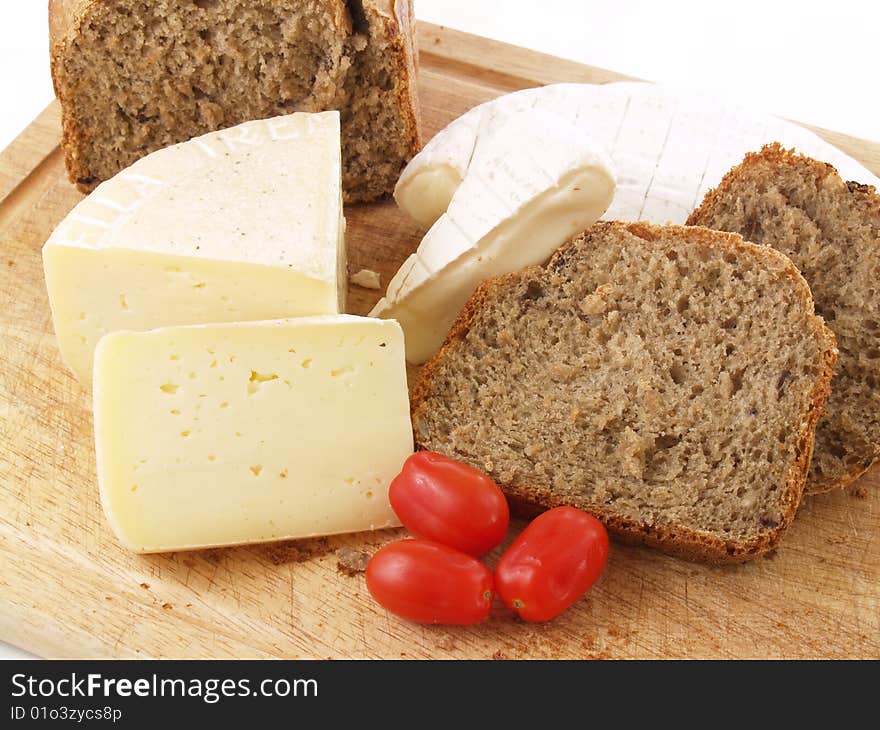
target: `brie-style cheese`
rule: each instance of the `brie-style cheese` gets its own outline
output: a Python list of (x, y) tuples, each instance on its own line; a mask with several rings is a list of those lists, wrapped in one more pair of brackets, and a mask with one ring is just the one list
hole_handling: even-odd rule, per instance
[(103, 508), (119, 540), (132, 551), (155, 552), (259, 542), (374, 529), (397, 525), (386, 491), (413, 448), (401, 328), (395, 322), (341, 315), (259, 322), (171, 327), (144, 332), (117, 332), (103, 337), (96, 350), (93, 394), (98, 478)]
[(430, 228), (415, 253), (411, 255), (390, 282), (386, 294), (371, 312), (371, 316), (398, 319), (405, 333), (407, 360), (415, 365), (423, 362), (437, 350), (464, 303), (484, 279), (546, 261), (558, 246), (597, 220), (612, 200), (615, 184), (607, 156), (585, 131), (576, 129), (570, 122), (544, 109), (528, 109), (509, 115), (479, 136), (463, 179), (456, 188), (448, 207)]
[(334, 111), (317, 114), (300, 113), (253, 122), (210, 134), (152, 153), (98, 187), (61, 222), (43, 248), (44, 269), (55, 328), (63, 359), (85, 385), (91, 382), (93, 348), (104, 334), (118, 330), (143, 330), (170, 325), (257, 320), (344, 311), (344, 295), (347, 289), (340, 179), (341, 172), (339, 114)]
[(803, 127), (766, 114), (756, 113), (718, 99), (709, 94), (678, 91), (663, 86), (638, 82), (624, 82), (608, 84), (556, 84), (507, 94), (473, 108), (437, 134), (405, 168), (394, 191), (400, 208), (427, 229), (448, 207), (458, 186), (465, 178), (482, 134), (490, 134), (509, 117), (531, 108), (551, 111), (586, 131), (609, 152), (617, 176), (617, 194), (603, 218), (682, 224), (710, 187), (715, 187), (730, 168), (740, 163), (746, 153), (774, 141), (834, 165), (843, 178), (880, 187), (880, 180), (863, 166)]

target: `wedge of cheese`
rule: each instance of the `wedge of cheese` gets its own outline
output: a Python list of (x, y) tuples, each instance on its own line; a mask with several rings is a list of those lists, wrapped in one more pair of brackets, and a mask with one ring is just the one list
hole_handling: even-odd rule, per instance
[(170, 327), (141, 333), (117, 332), (102, 338), (95, 353), (94, 404), (97, 468), (102, 504), (113, 530), (128, 549), (140, 552), (182, 550), (377, 529), (398, 524), (387, 497), (389, 484), (413, 449), (401, 328), (394, 322), (343, 315), (258, 322)]
[(491, 135), (512, 116), (530, 108), (550, 111), (589, 133), (610, 154), (617, 176), (617, 193), (604, 218), (682, 224), (708, 190), (718, 185), (724, 173), (741, 161), (744, 155), (774, 141), (833, 164), (844, 178), (880, 187), (880, 180), (860, 164), (803, 127), (772, 116), (740, 107), (711, 95), (640, 82), (621, 82), (608, 84), (555, 84), (506, 94), (471, 109), (433, 137), (405, 168), (394, 191), (398, 206), (427, 229), (447, 210), (459, 185), (465, 179), (483, 137)]
[(542, 109), (527, 109), (508, 116), (489, 133), (480, 134), (464, 178), (456, 188), (447, 209), (430, 228), (415, 253), (411, 255), (390, 282), (385, 297), (379, 301), (370, 316), (398, 319), (405, 333), (407, 361), (417, 365), (425, 361), (438, 349), (463, 305), (484, 279), (546, 261), (558, 246), (596, 221), (609, 206), (616, 184), (607, 155), (588, 135), (561, 117)]
[(256, 320), (344, 311), (345, 277), (344, 222), (341, 203), (339, 114), (334, 111), (317, 114), (300, 113), (249, 123), (207, 135), (152, 153), (101, 185), (62, 221), (43, 248), (44, 268), (55, 327), (63, 359), (84, 384), (91, 384), (93, 348), (104, 334), (118, 330), (143, 330), (169, 325)]

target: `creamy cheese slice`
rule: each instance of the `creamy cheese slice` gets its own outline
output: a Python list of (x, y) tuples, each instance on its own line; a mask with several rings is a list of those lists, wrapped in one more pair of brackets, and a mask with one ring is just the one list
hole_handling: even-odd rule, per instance
[(389, 485), (413, 449), (401, 328), (395, 322), (342, 315), (257, 322), (170, 327), (144, 332), (116, 332), (103, 338), (96, 349), (93, 397), (98, 478), (103, 508), (114, 531), (126, 548), (143, 553), (260, 542), (382, 528), (399, 524), (386, 496)]
[(591, 140), (590, 135), (557, 115), (542, 109), (527, 109), (508, 116), (489, 133), (480, 134), (465, 175), (445, 211), (430, 228), (414, 254), (410, 256), (390, 282), (385, 297), (377, 303), (370, 315), (398, 320), (405, 331), (407, 360), (415, 365), (424, 362), (438, 349), (463, 305), (484, 279), (543, 262), (563, 243), (596, 221), (610, 204), (616, 186), (606, 153)]
[(118, 330), (143, 330), (170, 325), (254, 320), (342, 312), (347, 284), (342, 207), (339, 114), (335, 111), (316, 114), (302, 113), (247, 123), (157, 151), (102, 184), (62, 221), (43, 248), (44, 269), (55, 328), (63, 359), (84, 384), (91, 383), (93, 349), (102, 335)]

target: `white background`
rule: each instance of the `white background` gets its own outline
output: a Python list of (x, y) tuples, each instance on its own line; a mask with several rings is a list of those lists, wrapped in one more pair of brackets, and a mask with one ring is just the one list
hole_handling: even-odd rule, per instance
[[(649, 80), (687, 87), (712, 88), (724, 96), (788, 118), (880, 141), (880, 3), (875, 0), (834, 0), (819, 3), (811, 0), (604, 0), (415, 0), (417, 17)], [(0, 148), (5, 147), (53, 97), (48, 68), (46, 0), (0, 0)]]
[[(719, 2), (701, 0), (415, 0), (418, 18), (643, 78), (687, 88), (712, 88), (721, 96), (799, 121), (880, 141), (880, 5), (877, 0), (839, 0), (819, 3), (808, 0), (743, 0)], [(0, 150), (8, 144), (53, 98), (48, 63), (46, 0), (0, 0)], [(0, 657), (23, 655), (0, 641)]]

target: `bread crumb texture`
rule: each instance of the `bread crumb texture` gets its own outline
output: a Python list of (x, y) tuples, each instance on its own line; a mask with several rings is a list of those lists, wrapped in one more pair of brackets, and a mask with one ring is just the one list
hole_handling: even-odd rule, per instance
[(545, 268), (534, 267), (484, 283), (465, 307), (442, 350), (425, 366), (412, 396), (417, 444), (463, 460), (495, 477), (514, 503), (527, 510), (570, 504), (598, 515), (616, 535), (690, 558), (721, 562), (745, 561), (774, 547), (795, 513), (802, 491), (816, 423), (826, 394), (835, 356), (834, 337), (814, 313), (809, 288), (789, 260), (771, 249), (747, 244), (738, 236), (695, 228), (602, 222), (560, 249)]
[(63, 142), (70, 179), (86, 191), (150, 152), (192, 137), (247, 121), (302, 111), (341, 110), (344, 186), (346, 201), (372, 200), (390, 192), (402, 168), (420, 146), (415, 82), (414, 31), (410, 0), (55, 0), (50, 5), (53, 80), (63, 113)]
[(367, 553), (362, 551), (358, 551), (346, 546), (336, 549), (337, 567), (337, 571), (342, 574), (352, 577), (365, 571), (371, 556)]
[(819, 423), (807, 490), (815, 493), (849, 485), (880, 456), (880, 198), (872, 186), (844, 182), (832, 166), (785, 150), (776, 143), (751, 154), (725, 177), (717, 189), (708, 193), (700, 208), (692, 214), (689, 223), (741, 234), (746, 240), (769, 245), (789, 256), (810, 284), (817, 311), (836, 335), (840, 353), (824, 418)]

